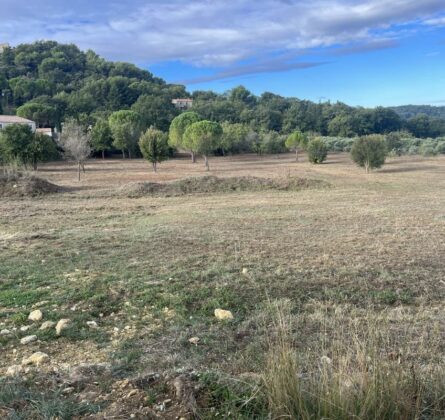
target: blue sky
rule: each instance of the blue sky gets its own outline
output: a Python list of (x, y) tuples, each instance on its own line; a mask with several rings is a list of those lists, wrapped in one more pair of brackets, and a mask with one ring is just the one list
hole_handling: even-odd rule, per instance
[(106, 0), (0, 0), (0, 42), (8, 42), (12, 45), (44, 39), (75, 43), (83, 49), (92, 49), (108, 59), (134, 62), (170, 82), (185, 83), (189, 90), (209, 89), (221, 92), (242, 84), (257, 94), (268, 91), (283, 95), (318, 101), (342, 101), (352, 105), (372, 106), (381, 105), (420, 104), (445, 105), (445, 0), (225, 0), (128, 0), (124, 1)]

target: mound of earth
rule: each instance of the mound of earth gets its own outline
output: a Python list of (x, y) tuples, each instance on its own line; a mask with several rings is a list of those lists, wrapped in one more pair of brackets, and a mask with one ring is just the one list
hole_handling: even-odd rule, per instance
[(54, 193), (60, 191), (60, 187), (45, 180), (35, 176), (19, 173), (11, 175), (8, 174), (0, 175), (0, 197), (34, 197)]
[(273, 179), (253, 177), (249, 176), (220, 178), (213, 176), (205, 176), (203, 177), (191, 177), (167, 183), (141, 182), (129, 184), (121, 188), (122, 193), (129, 197), (138, 197), (147, 195), (160, 196), (178, 196), (190, 194), (197, 194), (220, 193), (243, 191), (284, 190), (297, 190), (327, 187), (329, 184), (324, 181), (304, 178), (293, 178)]

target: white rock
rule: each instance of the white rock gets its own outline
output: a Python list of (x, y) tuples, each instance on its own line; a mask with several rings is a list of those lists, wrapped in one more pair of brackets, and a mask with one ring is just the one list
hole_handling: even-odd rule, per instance
[(16, 376), (23, 371), (23, 370), (22, 366), (18, 365), (11, 365), (13, 366), (9, 366), (6, 372), (6, 376)]
[(49, 329), (54, 327), (56, 323), (53, 321), (45, 321), (45, 323), (44, 321), (40, 327), (40, 330), (44, 330)]
[(7, 329), (3, 329), (0, 331), (0, 335), (4, 336), (5, 335), (10, 335), (11, 333), (11, 331)]
[(23, 332), (24, 332), (28, 331), (31, 327), (27, 325), (25, 326), (20, 327), (20, 331)]
[(91, 328), (98, 328), (98, 323), (97, 325), (96, 321), (87, 321), (86, 324)]
[(69, 319), (62, 319), (58, 321), (56, 327), (56, 331), (57, 335), (60, 335), (63, 330), (67, 328), (71, 322), (71, 320)]
[(325, 356), (325, 355), (321, 357), (320, 360), (323, 364), (331, 365), (332, 364), (332, 360), (327, 356)]
[(40, 309), (36, 309), (29, 314), (28, 319), (28, 320), (33, 321), (40, 321), (43, 317), (42, 311)]
[(242, 270), (242, 274), (245, 275), (249, 274), (248, 273), (248, 268), (244, 267)]
[(214, 313), (215, 317), (219, 320), (229, 320), (233, 319), (233, 315), (231, 311), (227, 310), (219, 309), (215, 309)]
[(37, 340), (37, 336), (35, 335), (31, 335), (29, 336), (23, 337), (20, 341), (21, 344), (26, 345)]
[(190, 337), (188, 341), (192, 344), (197, 345), (200, 340), (200, 338), (198, 337)]
[(29, 357), (22, 360), (22, 365), (39, 365), (41, 364), (49, 361), (49, 356), (45, 353), (41, 352), (37, 352), (35, 353), (34, 353)]

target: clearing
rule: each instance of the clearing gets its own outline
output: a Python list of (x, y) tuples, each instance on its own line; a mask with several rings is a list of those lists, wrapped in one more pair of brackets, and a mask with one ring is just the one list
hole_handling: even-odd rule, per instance
[[(242, 391), (234, 397), (229, 392), (231, 380), (254, 377), (263, 369), (264, 357), (273, 332), (268, 314), (271, 302), (278, 300), (289, 306), (295, 348), (310, 360), (325, 356), (333, 359), (331, 341), (366, 340), (370, 330), (384, 332), (384, 340), (379, 345), (379, 357), (397, 360), (399, 366), (443, 367), (445, 352), (445, 156), (431, 158), (409, 157), (390, 159), (382, 169), (368, 175), (354, 165), (346, 154), (332, 154), (324, 165), (311, 165), (305, 159), (295, 164), (293, 154), (273, 156), (243, 156), (211, 158), (211, 175), (219, 178), (238, 177), (267, 178), (276, 181), (305, 179), (304, 188), (224, 189), (213, 193), (169, 194), (122, 194), (135, 183), (175, 181), (196, 176), (207, 176), (202, 160), (194, 165), (185, 158), (163, 162), (155, 175), (145, 160), (95, 160), (88, 163), (81, 183), (76, 183), (76, 166), (63, 162), (43, 165), (36, 174), (62, 188), (59, 192), (39, 197), (10, 197), (0, 200), (0, 330), (9, 330), (0, 334), (0, 376), (12, 365), (21, 370), (23, 380), (0, 395), (0, 417), (16, 410), (31, 416), (49, 409), (50, 401), (59, 401), (61, 412), (100, 418), (174, 418), (199, 413), (201, 417), (231, 416), (235, 406), (247, 417), (261, 417), (258, 406), (241, 405)], [(23, 359), (38, 351), (48, 354), (49, 362), (37, 367), (19, 368)], [(53, 328), (39, 330), (42, 321), (57, 321), (70, 318), (69, 327), (58, 336)], [(214, 317), (215, 308), (229, 309), (235, 318), (222, 323)], [(27, 321), (28, 314), (38, 307), (44, 315), (40, 322)], [(37, 404), (27, 404), (23, 398), (33, 401), (42, 389), (48, 394)], [(37, 339), (28, 344), (20, 344), (21, 337), (36, 335)]]

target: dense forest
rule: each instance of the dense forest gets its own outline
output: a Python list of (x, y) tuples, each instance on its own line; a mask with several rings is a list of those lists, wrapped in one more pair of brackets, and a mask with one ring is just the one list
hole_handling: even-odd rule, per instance
[(74, 118), (87, 126), (94, 126), (98, 121), (106, 119), (114, 112), (121, 110), (131, 110), (139, 115), (142, 131), (151, 126), (167, 132), (172, 119), (180, 113), (172, 104), (172, 98), (194, 98), (193, 110), (204, 119), (220, 122), (241, 123), (258, 131), (277, 132), (281, 134), (288, 134), (296, 130), (318, 133), (323, 136), (353, 137), (358, 135), (386, 133), (405, 130), (420, 138), (437, 137), (445, 134), (445, 114), (442, 108), (427, 107), (367, 108), (349, 106), (343, 103), (316, 103), (295, 98), (286, 98), (266, 91), (258, 98), (241, 85), (223, 94), (219, 94), (209, 91), (196, 91), (191, 94), (181, 85), (169, 84), (130, 63), (106, 61), (91, 50), (84, 52), (74, 45), (61, 44), (51, 41), (41, 41), (31, 44), (25, 44), (12, 48), (6, 48), (0, 55), (0, 68), (1, 112), (33, 119), (39, 126), (60, 128), (62, 122), (68, 118)]

